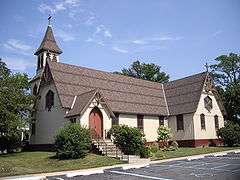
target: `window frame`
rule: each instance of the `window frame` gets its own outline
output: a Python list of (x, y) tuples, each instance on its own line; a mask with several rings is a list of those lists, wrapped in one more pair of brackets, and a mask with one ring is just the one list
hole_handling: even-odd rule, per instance
[(144, 116), (142, 115), (137, 115), (137, 128), (141, 130), (143, 133), (144, 129)]
[(159, 126), (164, 126), (164, 118), (165, 120), (164, 116), (159, 116)]
[(31, 124), (31, 135), (35, 135), (36, 133), (36, 123), (34, 119)]
[(201, 114), (200, 115), (200, 120), (201, 130), (206, 130), (205, 116), (203, 113)]
[(54, 107), (54, 92), (51, 90), (49, 90), (46, 95), (45, 98), (45, 108), (49, 111), (51, 111), (52, 107)]
[[(216, 115), (214, 116), (215, 130), (218, 130), (219, 128), (219, 119), (218, 115)], [(217, 122), (217, 123), (216, 124), (216, 122)]]
[(179, 114), (177, 115), (176, 116), (177, 130), (178, 131), (184, 131), (184, 121), (183, 114)]
[(112, 118), (112, 127), (115, 125), (119, 125), (119, 114), (117, 113), (113, 114), (116, 116)]

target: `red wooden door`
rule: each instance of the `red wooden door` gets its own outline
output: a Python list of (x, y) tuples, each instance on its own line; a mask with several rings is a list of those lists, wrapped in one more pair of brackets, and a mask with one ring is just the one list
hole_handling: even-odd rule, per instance
[(91, 133), (93, 138), (102, 138), (103, 136), (103, 122), (102, 115), (101, 111), (97, 108), (94, 108), (91, 112), (89, 118), (89, 125)]

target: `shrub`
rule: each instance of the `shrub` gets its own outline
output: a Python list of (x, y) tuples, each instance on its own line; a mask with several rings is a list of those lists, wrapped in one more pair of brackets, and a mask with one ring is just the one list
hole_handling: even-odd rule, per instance
[(163, 125), (159, 126), (158, 131), (157, 129), (158, 137), (158, 141), (163, 143), (164, 148), (165, 147), (167, 146), (167, 142), (171, 139), (172, 135), (171, 133), (171, 129), (165, 126), (161, 126)]
[(217, 132), (217, 135), (221, 138), (223, 139), (225, 145), (230, 146), (230, 147), (236, 144), (239, 144), (240, 142), (240, 126), (237, 124), (232, 122), (228, 122), (225, 126), (225, 127), (220, 128)]
[(140, 151), (142, 147), (143, 149), (144, 143), (144, 135), (139, 129), (126, 126), (127, 125), (124, 125), (120, 126), (114, 126), (109, 130), (108, 134), (114, 138), (114, 143), (122, 150), (124, 154), (133, 155), (140, 155)]
[(151, 154), (150, 149), (149, 147), (145, 146), (143, 146), (140, 150), (140, 157), (143, 158), (149, 158)]
[(10, 131), (6, 133), (2, 133), (2, 135), (0, 132), (0, 151), (2, 152), (6, 151), (8, 153), (16, 152), (19, 148), (20, 150), (21, 144), (21, 131), (19, 130), (14, 130)]
[(159, 149), (158, 145), (154, 144), (155, 145), (151, 145), (150, 148), (150, 152), (152, 153), (156, 153)]
[(163, 152), (160, 150), (156, 152), (155, 155), (156, 158), (163, 158), (164, 156)]
[(56, 156), (60, 159), (70, 159), (83, 158), (90, 149), (91, 143), (91, 139), (89, 130), (83, 127), (82, 127), (78, 124), (68, 124), (63, 128), (59, 131), (55, 138)]

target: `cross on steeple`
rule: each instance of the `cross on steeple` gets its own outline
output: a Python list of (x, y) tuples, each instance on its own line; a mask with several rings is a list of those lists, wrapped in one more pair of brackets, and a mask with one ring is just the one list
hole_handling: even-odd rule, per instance
[(49, 13), (48, 20), (48, 25), (51, 25), (51, 19), (52, 17)]

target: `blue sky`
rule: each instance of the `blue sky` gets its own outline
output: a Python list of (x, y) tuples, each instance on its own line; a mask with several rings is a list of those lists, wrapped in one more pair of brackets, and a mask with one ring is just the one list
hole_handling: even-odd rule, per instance
[(148, 63), (152, 62), (161, 66), (163, 71), (167, 72), (170, 76), (172, 80), (203, 71), (205, 62), (213, 63), (213, 61), (218, 55), (227, 54), (231, 52), (240, 53), (240, 0), (186, 0), (182, 1), (176, 0), (119, 0), (121, 1), (109, 0), (102, 1), (96, 0), (57, 0), (53, 1), (39, 0), (26, 1), (14, 0), (1, 0), (0, 13), (0, 20), (1, 24), (0, 33), (0, 57), (6, 61), (10, 68), (16, 71), (27, 72), (31, 77), (35, 72), (36, 58), (33, 54), (40, 44), (47, 27), (47, 17), (50, 12), (53, 16), (52, 24), (56, 40), (63, 51), (63, 53), (60, 58), (62, 62), (93, 68), (106, 71), (118, 71), (124, 67), (128, 67), (133, 60), (140, 60)]

